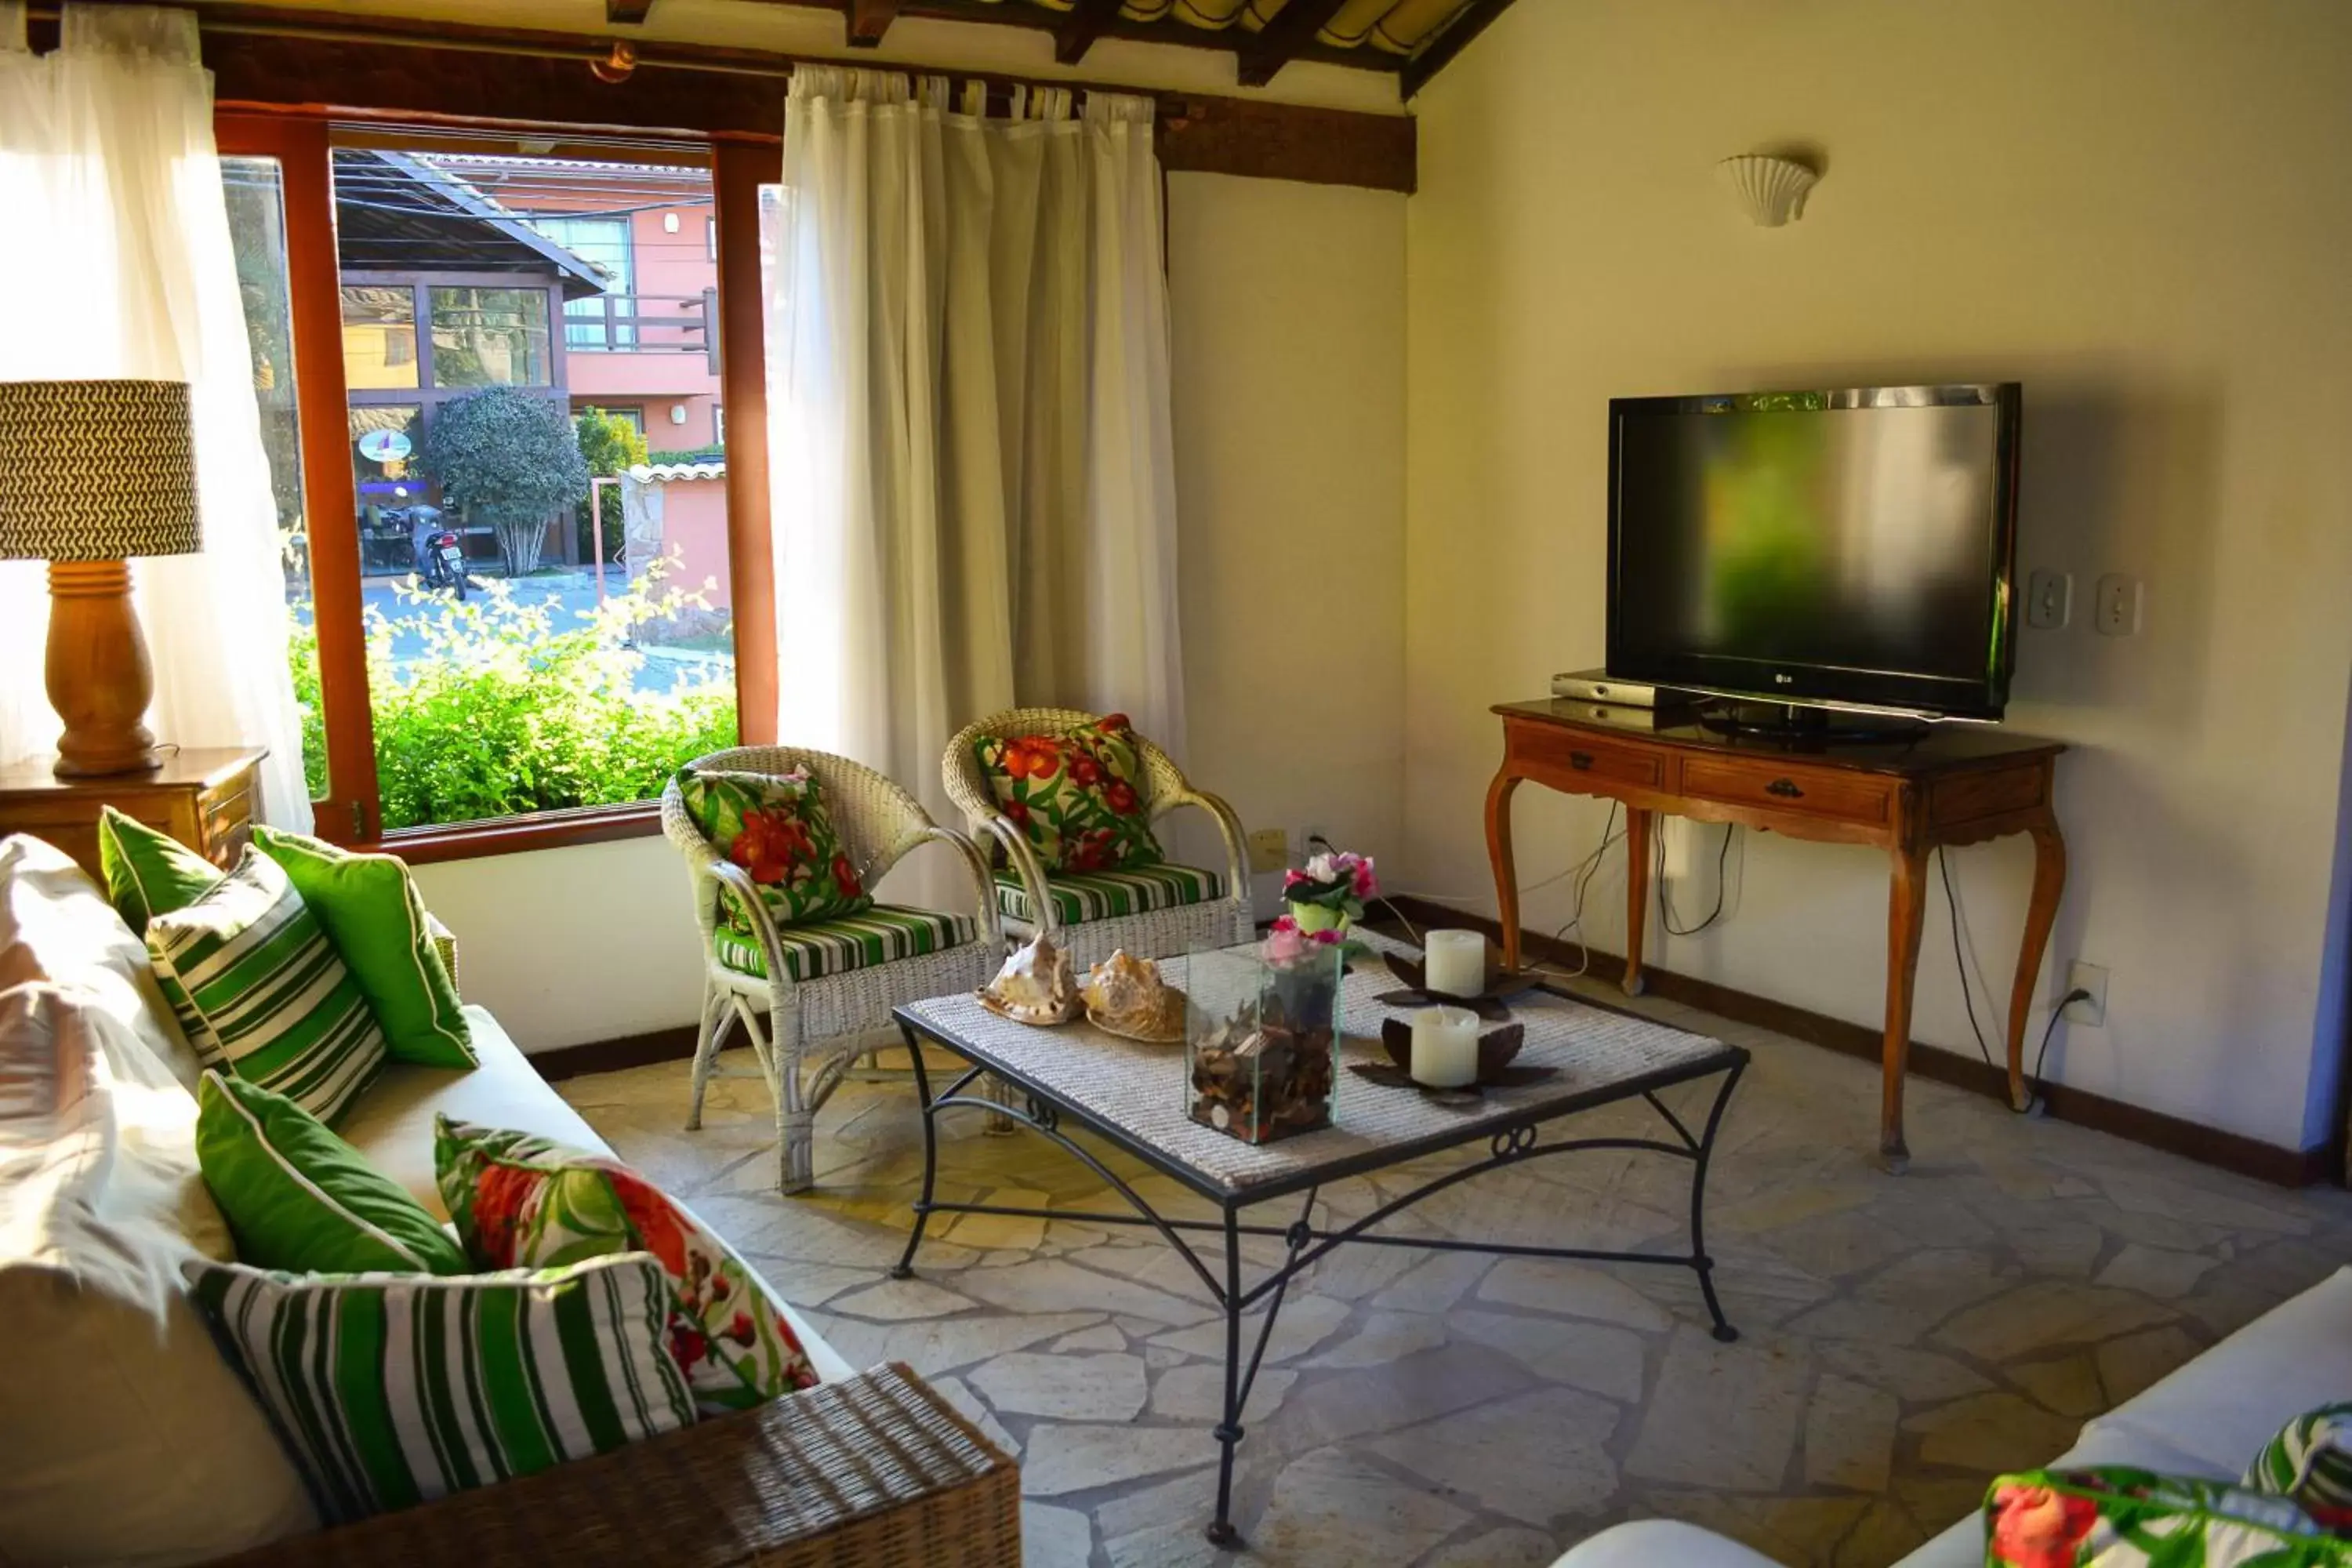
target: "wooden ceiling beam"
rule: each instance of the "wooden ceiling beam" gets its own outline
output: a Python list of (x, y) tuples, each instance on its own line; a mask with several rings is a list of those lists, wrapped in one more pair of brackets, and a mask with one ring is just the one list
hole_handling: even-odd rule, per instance
[(1118, 18), (1124, 0), (1075, 0), (1074, 6), (1055, 30), (1055, 56), (1058, 64), (1070, 67), (1080, 63), (1093, 45)]
[(847, 42), (851, 47), (869, 48), (878, 47), (899, 9), (899, 0), (846, 0), (848, 21)]
[(1402, 97), (1409, 102), (1419, 91), (1510, 5), (1513, 0), (1470, 0), (1469, 4), (1441, 29), (1437, 37), (1408, 59), (1402, 68), (1401, 83)]
[(1313, 43), (1340, 9), (1345, 0), (1287, 0), (1281, 9), (1256, 35), (1244, 35), (1236, 48), (1238, 82), (1244, 87), (1265, 87), (1301, 49)]
[(640, 26), (646, 21), (654, 0), (606, 0), (606, 16), (609, 25)]

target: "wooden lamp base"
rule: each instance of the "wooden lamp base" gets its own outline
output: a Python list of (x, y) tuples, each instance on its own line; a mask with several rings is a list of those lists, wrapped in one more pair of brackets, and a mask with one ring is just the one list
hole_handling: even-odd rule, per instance
[(142, 721), (152, 695), (152, 668), (143, 636), (131, 603), (127, 561), (51, 562), (47, 572), (51, 603), (45, 669), (47, 697), (64, 723), (54, 773), (59, 777), (88, 777), (152, 771), (162, 764), (152, 732)]

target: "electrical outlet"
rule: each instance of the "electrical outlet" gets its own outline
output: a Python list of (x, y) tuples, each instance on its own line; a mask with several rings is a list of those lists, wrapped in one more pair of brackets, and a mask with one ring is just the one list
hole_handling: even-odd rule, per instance
[(1254, 873), (1281, 872), (1288, 866), (1288, 842), (1286, 830), (1277, 827), (1252, 832), (1248, 837), (1249, 868)]
[(1692, 846), (1696, 834), (1693, 825), (1683, 819), (1659, 818), (1654, 825), (1663, 844), (1663, 877), (1669, 881), (1685, 880), (1692, 875)]
[(2026, 622), (2029, 627), (2045, 630), (2063, 629), (2071, 620), (2072, 574), (2045, 569), (2031, 571), (2028, 581)]
[(2139, 580), (2121, 574), (2111, 574), (2100, 577), (2096, 585), (2095, 626), (2100, 635), (2116, 637), (2135, 635), (2139, 628), (2141, 610), (2141, 593)]
[(2071, 1002), (2061, 1010), (2061, 1016), (2071, 1023), (2095, 1028), (2103, 1027), (2109, 973), (2104, 967), (2079, 962), (2069, 963), (2066, 992), (2082, 991), (2088, 994), (2088, 999)]

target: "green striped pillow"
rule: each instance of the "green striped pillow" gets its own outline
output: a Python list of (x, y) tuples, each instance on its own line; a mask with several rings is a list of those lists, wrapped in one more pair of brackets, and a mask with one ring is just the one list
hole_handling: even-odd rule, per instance
[(307, 1476), (323, 1516), (339, 1522), (402, 1508), (611, 1450), (695, 1420), (685, 1379), (663, 1342), (671, 1291), (658, 1260), (634, 1252), (590, 1260), (566, 1268), (452, 1278), (398, 1274), (292, 1275), (194, 1260), (184, 1267), (194, 1298)]
[(2352, 1405), (2336, 1404), (2319, 1407), (2295, 1418), (2265, 1446), (2246, 1472), (2243, 1484), (2251, 1489), (2291, 1498), (2327, 1529), (2339, 1532), (2352, 1531)]
[(280, 868), (248, 847), (235, 870), (180, 910), (152, 915), (144, 937), (156, 973), (186, 993), (196, 1019), (189, 1037), (204, 1062), (284, 1095), (331, 1126), (378, 1072), (386, 1053), (383, 1037), (362, 991)]

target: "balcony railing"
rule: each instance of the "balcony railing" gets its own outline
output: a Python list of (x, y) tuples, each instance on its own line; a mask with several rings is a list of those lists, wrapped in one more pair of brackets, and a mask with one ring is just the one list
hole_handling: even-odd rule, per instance
[(567, 303), (563, 319), (566, 351), (640, 353), (689, 353), (704, 355), (712, 374), (720, 370), (720, 335), (714, 330), (718, 309), (716, 287), (696, 295), (654, 295), (611, 293)]

